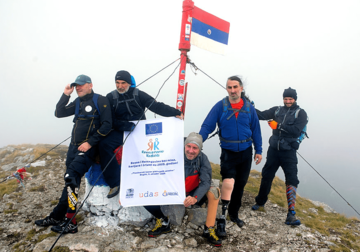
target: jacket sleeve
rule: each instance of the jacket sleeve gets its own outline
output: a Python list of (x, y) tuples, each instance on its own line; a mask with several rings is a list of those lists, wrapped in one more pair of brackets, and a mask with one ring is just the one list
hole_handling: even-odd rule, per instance
[(75, 101), (71, 102), (69, 105), (67, 105), (70, 99), (70, 96), (68, 96), (63, 93), (59, 101), (56, 106), (55, 115), (58, 119), (59, 118), (70, 116), (75, 114)]
[(284, 131), (290, 134), (296, 138), (300, 136), (301, 132), (307, 123), (308, 122), (307, 113), (306, 114), (305, 110), (301, 109), (299, 112), (298, 116), (295, 120), (294, 124), (281, 124), (277, 127), (282, 131)]
[(202, 125), (199, 133), (203, 138), (203, 143), (208, 137), (208, 135), (214, 131), (216, 127), (216, 125), (219, 120), (222, 113), (222, 101), (221, 101), (214, 105), (214, 106), (210, 111), (204, 121)]
[(100, 126), (98, 130), (89, 138), (88, 143), (92, 146), (98, 144), (100, 140), (108, 134), (109, 134), (112, 128), (112, 121), (111, 108), (109, 102), (109, 101), (106, 97), (100, 96), (99, 95), (98, 101), (98, 105), (100, 112)]
[(255, 149), (255, 153), (258, 154), (262, 154), (262, 141), (261, 130), (258, 117), (256, 112), (253, 106), (251, 105), (250, 104), (251, 112), (252, 116), (250, 117), (252, 118), (251, 125), (252, 137)]
[(201, 152), (200, 163), (199, 175), (200, 181), (201, 181), (199, 185), (195, 190), (193, 196), (194, 197), (198, 199), (199, 202), (205, 195), (210, 188), (212, 176), (212, 171), (210, 163), (206, 155)]
[(172, 107), (161, 102), (158, 102), (152, 97), (146, 93), (140, 90), (139, 91), (139, 98), (141, 102), (142, 106), (146, 107), (147, 108), (151, 111), (157, 114), (165, 117), (169, 117), (174, 116), (181, 115), (181, 111), (178, 110)]
[(259, 120), (270, 120), (275, 118), (275, 112), (278, 108), (278, 106), (274, 106), (276, 107), (273, 107), (267, 110), (263, 111), (261, 111), (257, 109), (255, 109)]

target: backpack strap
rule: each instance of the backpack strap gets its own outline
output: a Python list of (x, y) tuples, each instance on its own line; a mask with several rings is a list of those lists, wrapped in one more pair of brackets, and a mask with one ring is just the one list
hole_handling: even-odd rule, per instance
[(101, 113), (98, 106), (98, 102), (99, 94), (94, 93), (93, 98), (94, 99), (92, 99), (96, 109), (100, 117)]
[(75, 103), (75, 116), (74, 121), (78, 119), (76, 118), (99, 118), (101, 113), (98, 106), (98, 100), (99, 94), (94, 93), (92, 100), (97, 112), (98, 112), (98, 115), (79, 115), (80, 107), (80, 98), (76, 98)]
[(113, 104), (114, 110), (116, 111), (119, 104), (124, 103), (125, 103), (128, 110), (131, 116), (133, 116), (133, 114), (130, 109), (128, 105), (128, 102), (135, 101), (136, 105), (140, 108), (142, 109), (141, 105), (141, 102), (139, 98), (139, 90), (138, 88), (134, 88), (133, 93), (133, 98), (128, 99), (119, 101), (119, 94), (117, 90), (113, 90), (111, 93), (114, 101)]
[(78, 97), (75, 99), (75, 120), (76, 120), (79, 114), (80, 100)]

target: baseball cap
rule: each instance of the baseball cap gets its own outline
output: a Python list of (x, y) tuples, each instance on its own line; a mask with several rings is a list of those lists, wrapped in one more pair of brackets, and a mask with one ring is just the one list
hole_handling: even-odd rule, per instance
[(83, 85), (87, 83), (92, 83), (91, 78), (86, 75), (79, 75), (76, 79), (70, 86), (72, 87), (78, 85)]

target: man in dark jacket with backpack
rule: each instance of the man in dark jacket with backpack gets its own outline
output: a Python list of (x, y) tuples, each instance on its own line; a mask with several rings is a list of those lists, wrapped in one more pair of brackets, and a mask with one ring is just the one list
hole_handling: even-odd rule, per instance
[[(79, 75), (72, 85), (67, 85), (59, 101), (56, 106), (55, 116), (59, 118), (75, 115), (73, 120), (74, 124), (66, 161), (66, 171), (64, 176), (65, 182), (65, 186), (62, 192), (59, 202), (47, 218), (35, 221), (36, 225), (46, 227), (52, 225), (54, 226), (50, 230), (61, 233), (76, 233), (78, 229), (75, 217), (70, 224), (69, 221), (75, 214), (79, 187), (82, 176), (86, 173), (95, 160), (95, 156), (96, 146), (102, 138), (104, 138), (111, 130), (112, 123), (111, 112), (108, 100), (104, 97), (94, 93), (92, 89), (93, 85), (90, 78), (85, 75)], [(79, 97), (69, 104), (70, 96), (74, 90), (74, 86)], [(66, 215), (65, 221), (62, 221)]]
[(269, 143), (270, 145), (267, 154), (267, 160), (262, 170), (262, 178), (259, 192), (255, 199), (257, 203), (252, 208), (252, 210), (264, 210), (264, 205), (266, 202), (271, 189), (271, 184), (280, 165), (285, 173), (286, 192), (288, 204), (288, 212), (285, 224), (294, 226), (302, 223), (296, 219), (295, 214), (296, 191), (299, 183), (298, 177), (296, 149), (297, 150), (302, 139), (302, 134), (305, 134), (304, 129), (308, 121), (306, 112), (298, 106), (296, 102), (297, 98), (297, 94), (295, 89), (288, 88), (284, 90), (283, 96), (284, 106), (276, 106), (264, 111), (256, 110), (259, 120), (270, 120), (268, 123), (273, 130), (273, 134), (270, 138)]
[(123, 132), (134, 130), (135, 125), (132, 121), (145, 120), (145, 109), (147, 108), (151, 111), (162, 116), (167, 117), (175, 116), (183, 120), (183, 114), (178, 110), (163, 103), (155, 101), (153, 97), (135, 87), (134, 79), (129, 72), (123, 70), (116, 73), (115, 78), (116, 89), (106, 95), (109, 101), (112, 113), (113, 130), (111, 132), (105, 139), (100, 142), (99, 147), (101, 168), (103, 169), (108, 165), (104, 173), (104, 179), (110, 185), (110, 190), (107, 196), (109, 199), (115, 196), (119, 193), (120, 185), (120, 171), (118, 161), (113, 157), (114, 153), (114, 150), (123, 145)]

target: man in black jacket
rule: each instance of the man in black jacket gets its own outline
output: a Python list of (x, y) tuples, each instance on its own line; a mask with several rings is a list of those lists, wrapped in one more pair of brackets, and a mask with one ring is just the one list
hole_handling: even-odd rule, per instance
[(129, 72), (122, 70), (116, 73), (115, 78), (116, 89), (106, 95), (110, 103), (112, 114), (113, 129), (109, 135), (100, 142), (99, 147), (101, 168), (103, 169), (108, 165), (104, 173), (104, 179), (110, 185), (110, 190), (107, 196), (109, 199), (115, 196), (119, 193), (120, 185), (120, 172), (119, 165), (116, 159), (112, 158), (114, 154), (114, 150), (123, 144), (123, 131), (132, 131), (136, 124), (130, 121), (144, 120), (146, 119), (144, 111), (146, 107), (151, 111), (162, 116), (167, 117), (175, 116), (178, 118), (183, 119), (183, 114), (178, 110), (163, 103), (155, 101), (153, 97), (135, 87), (130, 86), (135, 84)]
[(264, 111), (255, 110), (260, 120), (269, 120), (269, 125), (273, 130), (273, 135), (270, 137), (266, 163), (262, 170), (262, 178), (259, 192), (255, 199), (256, 203), (252, 208), (252, 210), (263, 210), (271, 189), (271, 185), (279, 166), (281, 166), (285, 175), (286, 190), (288, 205), (288, 212), (285, 224), (290, 225), (300, 225), (301, 221), (296, 219), (295, 214), (296, 191), (299, 183), (298, 177), (297, 160), (296, 151), (299, 147), (300, 142), (299, 138), (308, 121), (306, 112), (298, 106), (296, 102), (297, 98), (297, 94), (295, 89), (288, 88), (284, 90), (283, 96), (284, 106), (278, 107), (276, 106)]
[[(104, 137), (111, 131), (112, 121), (110, 106), (108, 100), (104, 97), (94, 93), (92, 89), (93, 85), (90, 78), (85, 75), (79, 75), (72, 85), (67, 85), (59, 101), (56, 106), (55, 116), (59, 118), (75, 115), (73, 120), (74, 124), (67, 156), (66, 163), (67, 168), (64, 176), (65, 182), (65, 186), (58, 204), (49, 215), (44, 219), (35, 221), (36, 225), (46, 227), (52, 225), (54, 226), (50, 230), (61, 233), (64, 229), (64, 233), (76, 233), (78, 230), (75, 217), (70, 224), (68, 222), (74, 215), (76, 211), (77, 196), (82, 176), (86, 173), (95, 160), (95, 147), (103, 137)], [(74, 86), (79, 97), (69, 104), (70, 96), (74, 89)], [(66, 215), (65, 221), (62, 221)]]

